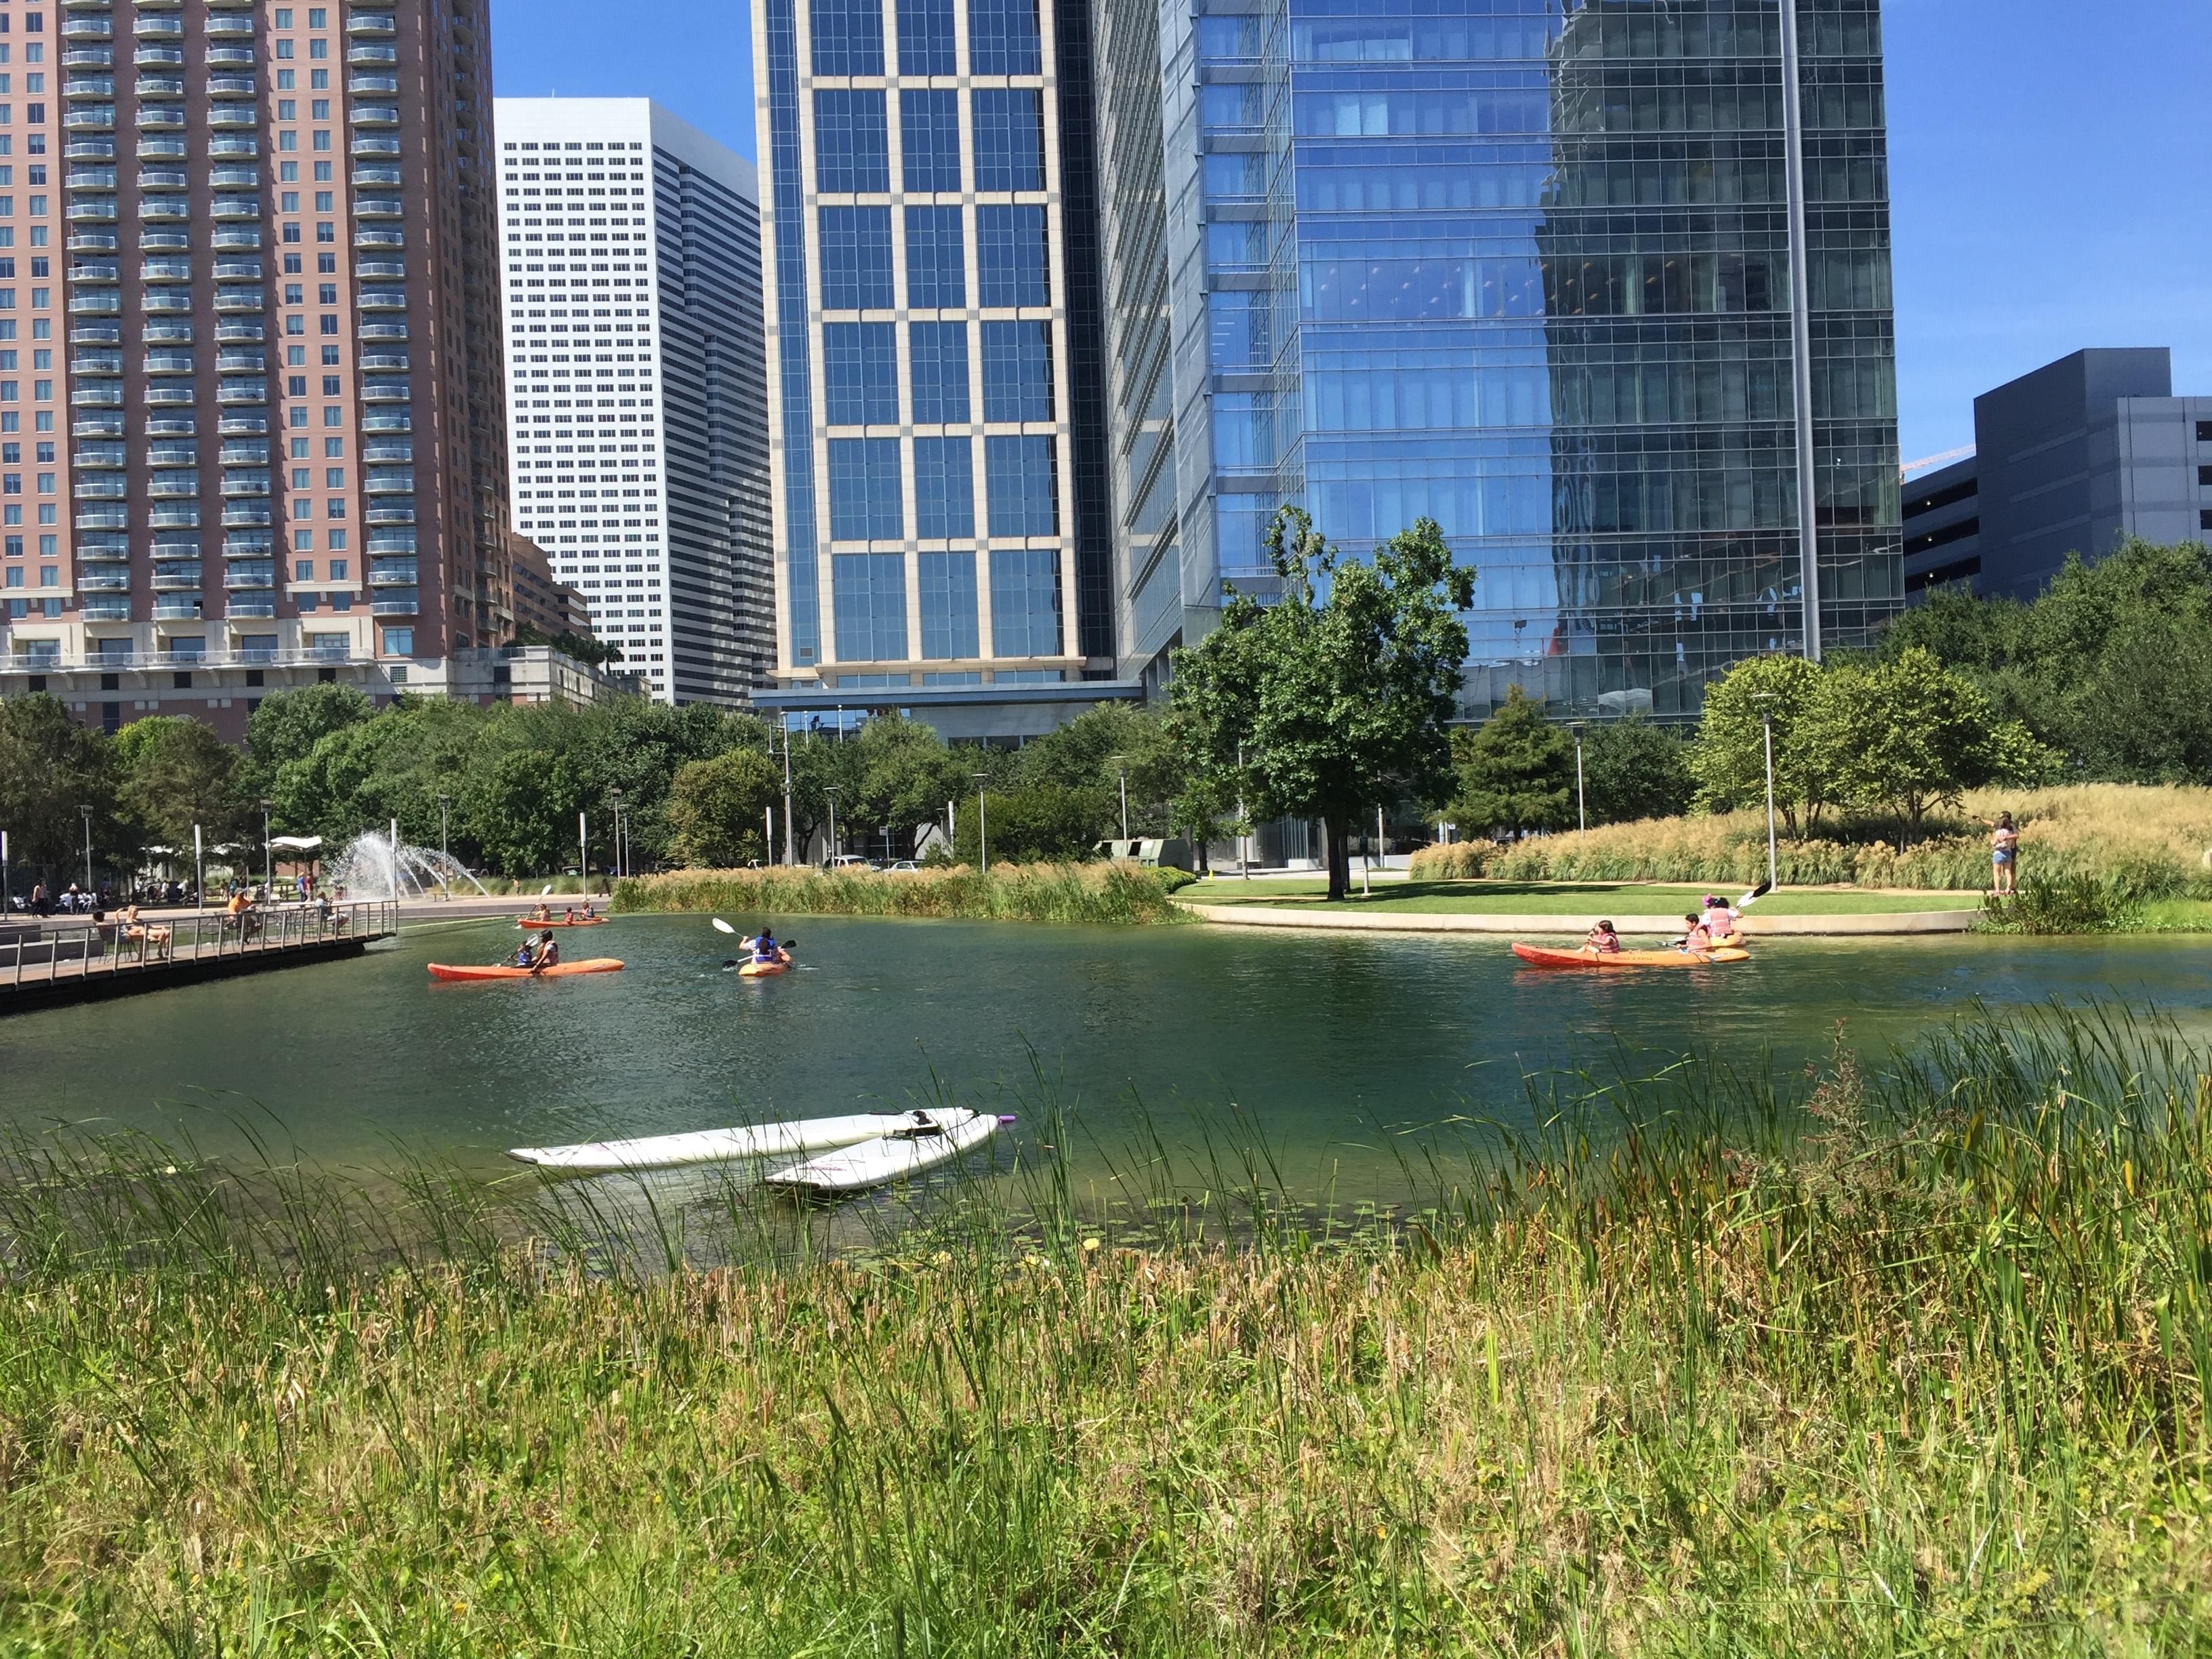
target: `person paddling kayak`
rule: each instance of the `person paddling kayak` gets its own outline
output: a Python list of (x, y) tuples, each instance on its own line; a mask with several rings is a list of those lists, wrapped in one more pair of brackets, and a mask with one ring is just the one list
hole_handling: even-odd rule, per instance
[(1601, 920), (1588, 933), (1583, 947), (1585, 951), (1601, 955), (1619, 954), (1624, 947), (1611, 920)]
[(752, 947), (754, 962), (758, 964), (782, 963), (787, 965), (790, 959), (787, 951), (775, 941), (770, 928), (764, 927), (761, 933), (748, 942)]
[(1686, 953), (1700, 955), (1707, 953), (1715, 948), (1716, 941), (1705, 921), (1695, 913), (1684, 916), (1687, 932), (1680, 948)]
[(543, 974), (545, 970), (558, 965), (560, 958), (559, 946), (551, 930), (548, 928), (541, 930), (535, 962), (532, 965), (532, 974)]

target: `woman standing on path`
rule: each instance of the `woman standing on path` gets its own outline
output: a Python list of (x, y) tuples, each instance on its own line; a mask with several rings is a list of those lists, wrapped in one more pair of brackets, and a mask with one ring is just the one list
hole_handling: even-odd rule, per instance
[(1992, 893), (2009, 895), (2016, 892), (2017, 851), (2020, 836), (2009, 811), (2001, 811), (1994, 820), (1982, 820), (1992, 831)]

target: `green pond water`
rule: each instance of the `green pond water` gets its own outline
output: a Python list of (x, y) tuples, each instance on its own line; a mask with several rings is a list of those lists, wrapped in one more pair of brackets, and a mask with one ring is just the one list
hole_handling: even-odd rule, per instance
[(1994, 1008), (2100, 994), (2158, 1007), (2193, 1033), (2212, 1031), (2206, 947), (2192, 939), (1777, 941), (1741, 967), (1612, 975), (1546, 973), (1517, 966), (1502, 939), (1301, 935), (1190, 927), (1127, 929), (799, 918), (803, 972), (750, 981), (720, 970), (730, 945), (699, 917), (634, 917), (563, 940), (571, 955), (619, 955), (626, 972), (555, 981), (437, 985), (424, 964), (494, 961), (516, 938), (505, 921), (421, 927), (359, 959), (0, 1020), (0, 1125), (37, 1133), (59, 1124), (142, 1129), (224, 1153), (243, 1144), (235, 1120), (315, 1163), (374, 1170), (428, 1156), (488, 1175), (514, 1170), (502, 1150), (915, 1103), (941, 1086), (960, 1103), (1021, 1115), (993, 1150), (1001, 1166), (1042, 1132), (1032, 1057), (1094, 1146), (1133, 1146), (1146, 1115), (1175, 1145), (1263, 1137), (1287, 1182), (1350, 1198), (1391, 1195), (1393, 1158), (1379, 1150), (1378, 1126), (1427, 1126), (1457, 1115), (1526, 1121), (1523, 1072), (1571, 1064), (1625, 1044), (1658, 1063), (1693, 1048), (1790, 1066), (1826, 1048), (1839, 1019), (1856, 1042), (1883, 1049), (1982, 1000)]

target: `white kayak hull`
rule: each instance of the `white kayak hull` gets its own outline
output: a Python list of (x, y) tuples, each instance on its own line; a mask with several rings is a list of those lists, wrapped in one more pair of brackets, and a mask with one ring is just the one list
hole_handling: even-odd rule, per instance
[(1000, 1125), (995, 1116), (969, 1114), (965, 1123), (944, 1122), (937, 1133), (912, 1128), (833, 1151), (799, 1164), (771, 1172), (763, 1178), (767, 1184), (810, 1194), (836, 1194), (862, 1191), (908, 1177), (956, 1159), (988, 1140)]
[(508, 1157), (545, 1169), (582, 1173), (648, 1170), (804, 1154), (877, 1140), (902, 1131), (934, 1127), (951, 1133), (978, 1121), (978, 1114), (964, 1109), (915, 1112), (861, 1114), (556, 1147), (513, 1149)]

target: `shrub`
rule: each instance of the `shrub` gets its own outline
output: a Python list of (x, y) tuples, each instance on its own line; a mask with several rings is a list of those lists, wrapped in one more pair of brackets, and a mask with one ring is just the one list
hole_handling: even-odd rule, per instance
[(2057, 877), (2026, 878), (2014, 896), (1990, 895), (1985, 903), (1984, 926), (1991, 931), (2041, 935), (2090, 933), (2112, 931), (2129, 923), (2138, 907), (2121, 878), (2077, 873)]
[(818, 870), (778, 866), (757, 870), (690, 871), (629, 879), (618, 884), (611, 908), (619, 912), (834, 915), (1134, 924), (1175, 922), (1185, 917), (1168, 896), (1189, 878), (1180, 872), (1157, 872), (1128, 860), (1086, 864), (994, 865), (987, 876), (968, 864), (908, 872)]

